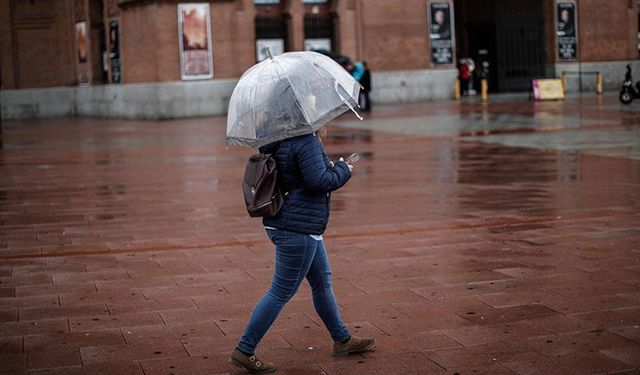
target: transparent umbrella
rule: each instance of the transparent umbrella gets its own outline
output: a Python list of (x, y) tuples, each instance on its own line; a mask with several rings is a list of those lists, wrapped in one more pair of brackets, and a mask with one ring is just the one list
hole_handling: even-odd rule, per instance
[(243, 74), (235, 88), (230, 99), (227, 122), (226, 144), (259, 148), (270, 143), (304, 134), (312, 133), (339, 115), (350, 109), (361, 119), (357, 112), (360, 84), (344, 69), (330, 58), (321, 54), (310, 52), (290, 52), (266, 59), (250, 68)]

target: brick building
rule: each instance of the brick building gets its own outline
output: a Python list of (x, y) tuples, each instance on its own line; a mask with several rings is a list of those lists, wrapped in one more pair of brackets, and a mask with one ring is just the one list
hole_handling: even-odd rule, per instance
[[(200, 47), (211, 61), (202, 60), (207, 74), (190, 76), (184, 70), (189, 58), (200, 52), (185, 52), (182, 26), (192, 24), (189, 18), (181, 19), (181, 7), (189, 3), (177, 0), (2, 0), (0, 4), (0, 73), (2, 90), (86, 86), (90, 87), (166, 83), (171, 91), (180, 82), (204, 81), (223, 84), (238, 77), (259, 58), (263, 44), (285, 51), (322, 48), (359, 60), (366, 60), (374, 73), (374, 99), (379, 101), (418, 100), (449, 97), (458, 57), (470, 57), (487, 65), (491, 90), (507, 91), (528, 89), (531, 78), (557, 76), (563, 71), (602, 71), (607, 87), (616, 87), (626, 62), (638, 62), (639, 0), (406, 0), (393, 2), (384, 0), (191, 0), (200, 3), (206, 11), (208, 44)], [(127, 90), (102, 88), (95, 91), (81, 91), (84, 96), (99, 95)]]

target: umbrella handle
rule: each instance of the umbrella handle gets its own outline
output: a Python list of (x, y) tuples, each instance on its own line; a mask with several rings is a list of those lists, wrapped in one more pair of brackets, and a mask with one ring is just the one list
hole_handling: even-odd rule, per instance
[[(338, 81), (336, 80), (334, 84), (334, 88), (339, 97), (356, 116), (359, 120), (363, 120), (363, 118), (345, 98), (341, 95), (339, 89), (338, 91), (339, 86), (341, 88), (341, 87)], [(344, 88), (342, 88), (345, 92)]]

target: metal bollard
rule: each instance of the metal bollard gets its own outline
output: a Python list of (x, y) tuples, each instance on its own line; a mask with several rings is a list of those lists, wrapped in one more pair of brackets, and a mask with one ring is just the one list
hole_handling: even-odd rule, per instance
[(562, 85), (563, 93), (566, 93), (567, 83), (567, 76), (566, 72), (563, 72), (562, 75)]
[(487, 81), (486, 79), (482, 79), (481, 82), (481, 94), (483, 102), (487, 102), (488, 100), (488, 86)]
[(456, 79), (454, 85), (454, 98), (455, 100), (459, 100), (461, 95), (461, 89), (460, 80), (458, 79)]
[(598, 71), (597, 76), (597, 94), (600, 95), (602, 94), (603, 90), (603, 80), (602, 76)]

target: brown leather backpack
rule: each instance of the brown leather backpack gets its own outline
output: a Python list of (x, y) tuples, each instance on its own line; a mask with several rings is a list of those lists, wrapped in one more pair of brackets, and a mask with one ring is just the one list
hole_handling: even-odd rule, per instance
[(250, 157), (246, 166), (242, 187), (244, 197), (247, 211), (251, 217), (271, 217), (276, 215), (284, 203), (284, 197), (278, 185), (277, 178), (278, 171), (276, 160), (269, 154), (264, 154), (260, 153)]

